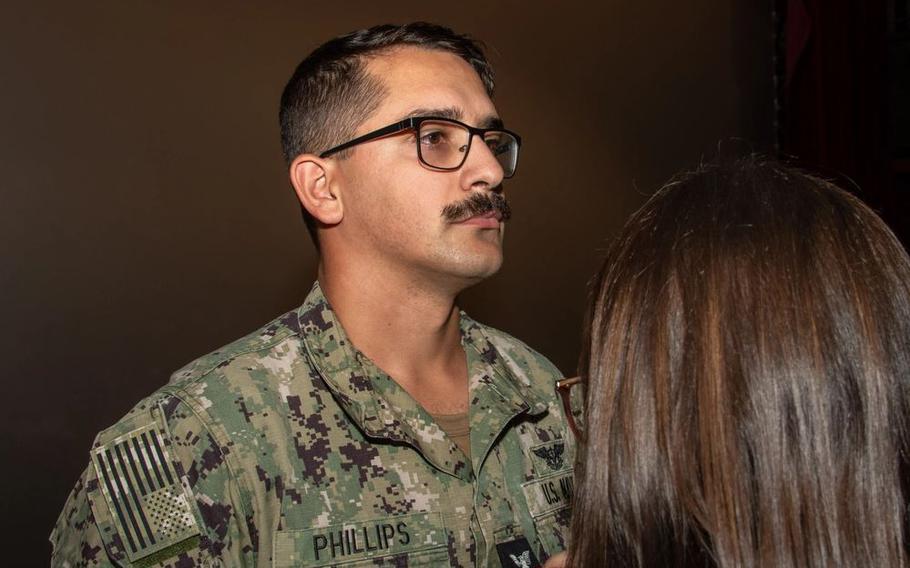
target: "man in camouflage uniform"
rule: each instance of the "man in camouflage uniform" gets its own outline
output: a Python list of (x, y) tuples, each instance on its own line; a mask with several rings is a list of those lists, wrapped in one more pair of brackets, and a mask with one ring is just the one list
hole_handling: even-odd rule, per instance
[(94, 441), (89, 465), (71, 494), (51, 536), (54, 566), (482, 566), (529, 567), (566, 548), (574, 448), (553, 388), (560, 374), (546, 359), (512, 337), (474, 321), (456, 307), (457, 293), (497, 271), (502, 261), (502, 227), (509, 214), (501, 189), (502, 179), (514, 173), (520, 140), (503, 128), (491, 100), (493, 75), (480, 49), (470, 40), (438, 25), (414, 24), (367, 29), (327, 42), (300, 64), (282, 96), (282, 136), (292, 182), (320, 252), (319, 277), (302, 306), (250, 335), (188, 365)]

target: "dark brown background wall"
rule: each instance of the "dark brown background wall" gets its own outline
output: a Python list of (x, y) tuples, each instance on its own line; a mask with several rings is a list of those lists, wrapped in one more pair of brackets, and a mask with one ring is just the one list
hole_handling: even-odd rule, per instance
[(736, 136), (766, 151), (772, 141), (771, 24), (769, 2), (710, 1), (645, 3), (610, 0), (596, 4), (516, 1), (451, 3), (401, 2), (62, 2), (5, 8), (0, 19), (0, 372), (3, 383), (3, 509), (4, 565), (47, 565), (46, 538), (73, 482), (86, 464), (93, 435), (122, 416), (133, 403), (165, 382), (171, 370), (251, 330), (301, 301), (314, 276), (315, 260), (280, 158), (276, 113), (280, 90), (296, 63), (320, 42), (346, 31), (379, 23), (423, 19), (444, 23), (485, 40), (498, 74), (497, 106), (505, 119), (526, 140), (519, 176), (507, 186), (516, 214), (508, 228), (505, 266), (498, 276), (465, 294), (463, 303), (476, 318), (515, 334), (549, 356), (566, 374), (575, 371), (587, 280), (597, 268), (600, 254), (626, 217), (667, 177), (713, 151), (719, 139)]

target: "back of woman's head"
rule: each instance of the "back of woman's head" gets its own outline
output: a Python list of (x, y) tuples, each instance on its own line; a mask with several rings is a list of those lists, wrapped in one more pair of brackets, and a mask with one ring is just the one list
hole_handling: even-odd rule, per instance
[(669, 182), (636, 213), (610, 251), (594, 288), (582, 374), (588, 381), (586, 408), (587, 439), (582, 451), (570, 557), (574, 566), (907, 566), (904, 532), (906, 500), (902, 486), (908, 442), (908, 385), (910, 369), (910, 259), (879, 218), (854, 197), (823, 180), (760, 158), (751, 157), (707, 166)]

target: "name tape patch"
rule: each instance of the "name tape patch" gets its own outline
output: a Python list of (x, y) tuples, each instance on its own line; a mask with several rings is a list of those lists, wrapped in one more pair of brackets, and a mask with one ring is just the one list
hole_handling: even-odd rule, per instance
[(121, 536), (129, 559), (133, 562), (166, 549), (200, 533), (184, 489), (172, 466), (165, 442), (152, 423), (115, 439), (92, 450), (93, 463), (105, 499), (118, 532)]
[(574, 469), (569, 469), (522, 484), (522, 489), (531, 515), (536, 518), (570, 505), (574, 491)]
[(275, 534), (273, 559), (277, 568), (289, 568), (303, 564), (310, 565), (333, 564), (352, 560), (407, 553), (412, 553), (446, 546), (447, 538), (441, 513), (417, 513), (366, 521), (348, 522), (321, 528), (280, 530)]

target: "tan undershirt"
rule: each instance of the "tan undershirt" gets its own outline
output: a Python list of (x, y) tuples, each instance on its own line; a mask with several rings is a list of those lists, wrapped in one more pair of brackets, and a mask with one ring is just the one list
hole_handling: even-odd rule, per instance
[(463, 452), (469, 461), (471, 456), (470, 449), (470, 427), (468, 417), (468, 412), (457, 414), (431, 414), (432, 417), (440, 427), (454, 442)]

